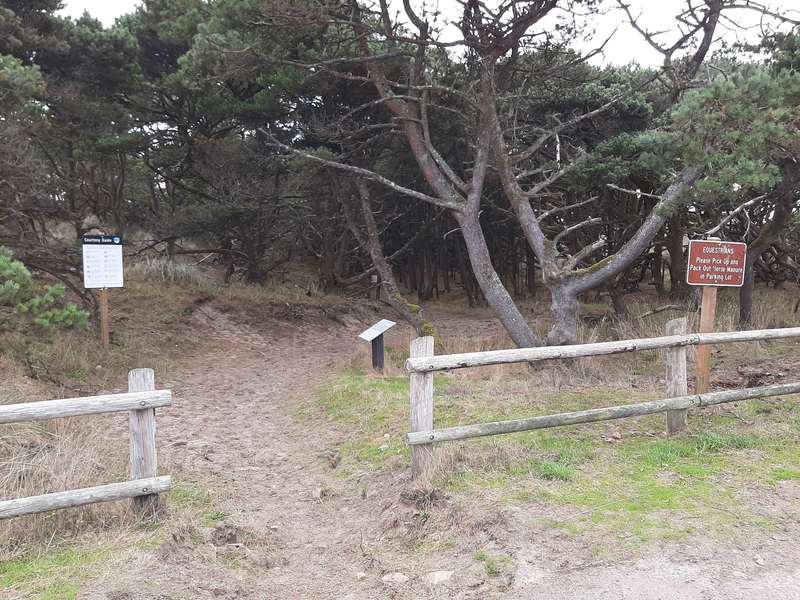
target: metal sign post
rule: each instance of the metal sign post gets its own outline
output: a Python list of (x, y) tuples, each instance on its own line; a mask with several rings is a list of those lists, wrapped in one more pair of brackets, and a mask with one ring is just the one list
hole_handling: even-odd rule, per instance
[(371, 342), (372, 358), (372, 367), (377, 371), (383, 373), (385, 363), (384, 358), (384, 351), (385, 353), (383, 334), (397, 323), (389, 320), (383, 319), (366, 330), (361, 333), (358, 337), (366, 341)]
[(82, 251), (84, 287), (88, 289), (98, 289), (98, 306), (101, 343), (104, 349), (108, 347), (110, 339), (109, 304), (109, 288), (123, 288), (124, 278), (122, 240), (121, 236), (101, 235), (84, 235), (82, 239)]
[[(711, 239), (707, 240), (693, 240), (689, 242), (689, 248), (687, 272), (687, 284), (703, 287), (699, 328), (700, 334), (713, 332), (716, 312), (717, 296), (717, 287), (739, 287), (743, 286), (746, 255), (746, 244), (738, 242), (726, 242)], [(701, 344), (696, 351), (696, 367), (695, 394), (705, 393), (709, 390), (710, 378), (711, 346)]]

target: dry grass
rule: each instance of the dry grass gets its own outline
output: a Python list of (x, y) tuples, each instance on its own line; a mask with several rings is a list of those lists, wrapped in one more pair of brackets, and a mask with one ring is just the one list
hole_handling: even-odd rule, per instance
[[(457, 370), (450, 375), (458, 379), (501, 381), (509, 377), (537, 377), (537, 384), (547, 389), (559, 390), (566, 385), (593, 387), (607, 385), (632, 385), (637, 388), (652, 388), (663, 375), (664, 351), (655, 351), (542, 363), (533, 367), (523, 364), (499, 365)], [(604, 305), (592, 305), (582, 312), (592, 314), (592, 318), (579, 320), (578, 340), (583, 343), (665, 336), (666, 321), (687, 316), (688, 331), (698, 331), (699, 311), (668, 310), (641, 318), (636, 317), (668, 302), (649, 294), (641, 294), (633, 297), (629, 304), (630, 316), (624, 319), (614, 318), (610, 308)], [(793, 312), (800, 293), (792, 289), (782, 290), (761, 288), (756, 291), (751, 329), (790, 327), (800, 325), (800, 314)], [(497, 327), (488, 334), (484, 328), (478, 335), (472, 331), (449, 331), (441, 339), (437, 339), (436, 354), (449, 354), (504, 349), (513, 347), (506, 333)], [(739, 331), (737, 290), (724, 289), (719, 292), (716, 331)], [(386, 375), (404, 375), (404, 362), (408, 356), (408, 348), (415, 335), (409, 330), (390, 338)], [(726, 345), (717, 350), (725, 354), (759, 359), (768, 355), (769, 346), (755, 342)], [(545, 335), (548, 327), (538, 315), (546, 311), (546, 305), (541, 303), (525, 309), (537, 317), (532, 320), (541, 336)], [(369, 348), (365, 345), (353, 366), (369, 365)], [(464, 312), (464, 321), (472, 314), (480, 319), (488, 316), (478, 311)], [(694, 360), (695, 347), (688, 348), (690, 363)], [(593, 317), (598, 314), (604, 315), (599, 320)]]
[[(120, 427), (111, 425), (112, 417), (93, 417), (4, 426), (0, 432), (0, 497), (13, 498), (100, 484), (124, 479), (126, 475), (127, 441), (123, 436), (105, 438), (97, 435), (101, 431), (119, 431)], [(0, 559), (7, 559), (33, 544), (51, 544), (89, 529), (99, 530), (124, 523), (131, 523), (133, 518), (123, 504), (107, 506), (96, 505), (73, 511), (61, 511), (0, 522)], [(59, 391), (55, 387), (26, 377), (20, 365), (0, 354), (0, 398), (5, 403), (50, 399)]]
[[(186, 353), (197, 351), (197, 343), (185, 334), (197, 292), (184, 286), (133, 280), (125, 288), (111, 292), (112, 345), (106, 352), (101, 349), (93, 329), (27, 336), (16, 332), (0, 333), (0, 403), (12, 403), (126, 391), (128, 370), (139, 367), (155, 368), (157, 382), (168, 382), (173, 365)], [(128, 475), (127, 415), (117, 414), (3, 426), (0, 431), (0, 498), (14, 498), (97, 485), (126, 479)], [(81, 535), (128, 527), (138, 523), (138, 517), (129, 511), (129, 502), (96, 505), (0, 522), (0, 560), (33, 550), (39, 552)]]
[(142, 258), (128, 267), (126, 275), (138, 280), (174, 284), (178, 283), (198, 286), (205, 283), (208, 278), (207, 272), (197, 264), (177, 261), (158, 256)]

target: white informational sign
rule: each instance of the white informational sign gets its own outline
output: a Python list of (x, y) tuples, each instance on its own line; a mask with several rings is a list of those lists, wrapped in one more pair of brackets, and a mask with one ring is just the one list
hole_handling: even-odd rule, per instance
[(84, 287), (88, 289), (109, 288), (123, 288), (123, 263), (122, 240), (120, 236), (92, 235), (87, 235), (82, 238), (83, 271)]
[(358, 337), (367, 341), (371, 341), (395, 325), (397, 323), (385, 319), (380, 321), (361, 333)]

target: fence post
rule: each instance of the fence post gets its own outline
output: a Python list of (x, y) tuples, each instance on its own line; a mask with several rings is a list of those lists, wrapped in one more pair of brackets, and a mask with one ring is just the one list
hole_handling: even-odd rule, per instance
[[(433, 372), (422, 373), (412, 372), (410, 376), (410, 424), (412, 432), (433, 430)], [(412, 461), (412, 478), (416, 478), (430, 470), (433, 466), (433, 444), (428, 444), (413, 445), (411, 449)], [(434, 352), (434, 339), (431, 335), (413, 339), (410, 348), (410, 357), (415, 358), (433, 356)]]
[[(130, 454), (130, 475), (132, 480), (157, 477), (157, 458), (155, 438), (156, 429), (155, 412), (154, 407), (140, 410), (129, 411)], [(129, 371), (128, 378), (128, 392), (138, 392), (155, 390), (155, 381), (153, 368), (139, 368)], [(133, 498), (134, 509), (143, 514), (153, 514), (158, 508), (158, 494), (150, 494)]]
[[(686, 347), (676, 347), (667, 349), (666, 358), (666, 398), (672, 398), (688, 395), (688, 389), (686, 359)], [(685, 429), (688, 424), (687, 420), (688, 410), (683, 408), (678, 410), (670, 410), (665, 413), (666, 430), (667, 436)], [(666, 323), (666, 336), (679, 335), (687, 333), (687, 319), (685, 317), (671, 320)]]
[[(696, 361), (695, 394), (700, 394), (708, 392), (710, 388), (710, 375), (712, 346), (708, 345), (699, 345), (696, 351)], [(714, 331), (717, 299), (717, 288), (713, 286), (703, 286), (702, 298), (699, 329), (699, 333), (710, 333)]]

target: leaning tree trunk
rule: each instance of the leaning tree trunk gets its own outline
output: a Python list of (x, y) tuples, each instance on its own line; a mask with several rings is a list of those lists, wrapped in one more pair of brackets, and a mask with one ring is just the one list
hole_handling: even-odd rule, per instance
[(380, 277), (382, 287), (386, 290), (387, 303), (399, 313), (403, 319), (411, 325), (419, 336), (430, 335), (433, 331), (432, 327), (423, 320), (421, 307), (406, 302), (397, 285), (391, 266), (385, 257), (380, 239), (378, 228), (373, 215), (369, 192), (367, 185), (363, 180), (357, 180), (356, 185), (359, 194), (361, 215), (366, 226), (366, 236), (358, 226), (354, 211), (345, 195), (341, 198), (348, 226), (358, 242), (369, 255)]
[(503, 285), (493, 265), (483, 232), (477, 219), (477, 215), (466, 212), (455, 213), (456, 218), (461, 228), (462, 235), (465, 242), (474, 274), (487, 302), (506, 330), (516, 345), (521, 348), (539, 346), (540, 342), (515, 304), (509, 293)]
[(651, 268), (653, 277), (653, 281), (657, 294), (659, 298), (663, 297), (665, 291), (664, 286), (664, 279), (663, 248), (661, 245), (656, 245), (654, 249), (653, 259), (651, 264)]

